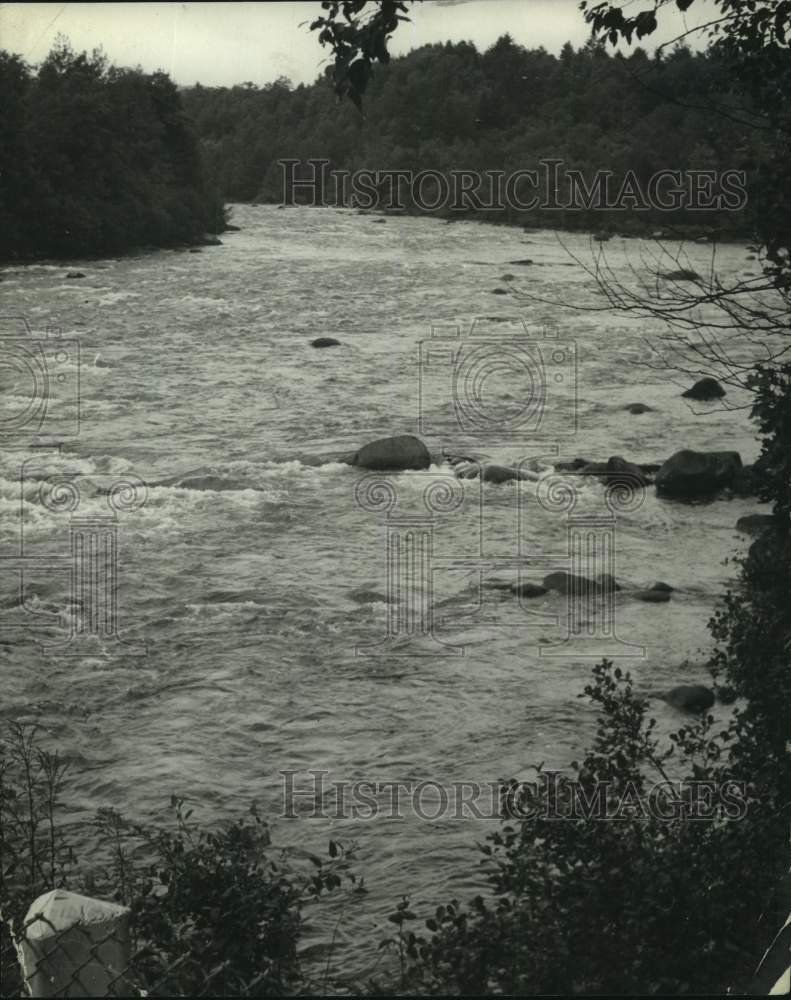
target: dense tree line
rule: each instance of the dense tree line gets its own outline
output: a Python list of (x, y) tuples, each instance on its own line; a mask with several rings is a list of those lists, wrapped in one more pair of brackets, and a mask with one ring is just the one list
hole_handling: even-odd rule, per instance
[[(207, 172), (228, 200), (279, 202), (283, 197), (281, 158), (327, 158), (331, 169), (477, 171), (537, 169), (541, 159), (558, 158), (591, 179), (597, 170), (610, 170), (619, 178), (632, 169), (643, 185), (659, 170), (745, 170), (749, 182), (764, 156), (761, 135), (744, 124), (750, 113), (740, 95), (734, 94), (728, 62), (717, 52), (695, 53), (684, 47), (650, 57), (639, 48), (626, 57), (609, 55), (600, 41), (576, 50), (568, 43), (557, 57), (543, 49), (525, 49), (506, 34), (484, 53), (468, 42), (432, 44), (377, 67), (367, 86), (362, 112), (350, 101), (338, 101), (327, 79), (294, 88), (283, 78), (260, 89), (249, 83), (231, 88), (193, 87), (184, 93), (184, 105), (196, 123)], [(507, 221), (589, 228), (695, 221), (702, 225), (745, 226), (745, 215), (677, 212), (636, 211), (627, 223), (623, 213), (539, 210), (532, 213), (511, 209)], [(712, 102), (736, 104), (740, 113), (712, 114)], [(493, 220), (502, 219), (502, 212), (477, 213)]]
[(44, 62), (35, 71), (18, 56), (0, 50), (0, 253), (0, 257), (73, 256), (119, 252), (135, 246), (186, 243), (224, 228), (223, 204), (204, 181), (196, 133), (184, 112), (178, 90), (166, 74), (110, 66), (100, 52), (76, 54), (64, 40), (59, 40)]

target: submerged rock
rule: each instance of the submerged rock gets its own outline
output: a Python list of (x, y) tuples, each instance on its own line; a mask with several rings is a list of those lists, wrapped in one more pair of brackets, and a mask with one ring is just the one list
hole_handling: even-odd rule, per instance
[(513, 583), (510, 588), (513, 593), (521, 597), (532, 598), (542, 596), (547, 593), (547, 588), (541, 585), (527, 581)]
[(632, 596), (636, 599), (648, 603), (665, 603), (670, 601), (670, 592), (666, 590), (657, 590), (651, 589), (649, 590), (639, 590), (632, 593)]
[(387, 595), (380, 592), (362, 587), (348, 592), (347, 596), (356, 602), (361, 604), (376, 603), (393, 603), (393, 599)]
[(653, 411), (653, 408), (643, 403), (631, 403), (624, 406), (623, 409), (635, 415)]
[(556, 571), (545, 576), (543, 580), (543, 587), (563, 594), (573, 593), (583, 597), (592, 592), (598, 594), (620, 589), (613, 577), (604, 573), (594, 580), (564, 571)]
[(603, 477), (607, 483), (624, 483), (631, 486), (645, 485), (650, 481), (638, 464), (630, 462), (619, 456), (613, 456), (608, 459)]
[(701, 280), (699, 274), (691, 269), (681, 268), (676, 270), (660, 273), (660, 277), (661, 277), (667, 280), (678, 281), (697, 281)]
[(482, 478), (484, 482), (498, 483), (502, 483), (514, 480), (530, 480), (538, 478), (537, 472), (492, 464), (488, 464), (483, 467)]
[(310, 345), (315, 348), (326, 348), (336, 346), (341, 346), (341, 342), (336, 339), (331, 337), (319, 337), (311, 341)]
[(238, 491), (254, 488), (242, 481), (211, 475), (204, 476), (190, 477), (160, 482), (151, 485), (165, 485), (188, 490), (217, 492)]

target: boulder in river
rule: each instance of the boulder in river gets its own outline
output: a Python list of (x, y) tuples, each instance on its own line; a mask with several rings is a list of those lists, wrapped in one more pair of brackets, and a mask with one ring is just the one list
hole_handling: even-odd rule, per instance
[(756, 514), (746, 515), (738, 519), (736, 523), (736, 530), (744, 534), (757, 535), (774, 526), (775, 522), (775, 517), (771, 514), (756, 513)]
[(665, 592), (669, 593), (674, 592), (675, 588), (663, 581), (658, 581), (653, 583), (649, 589), (650, 591)]
[(625, 483), (631, 486), (644, 485), (650, 481), (639, 466), (626, 460), (620, 456), (612, 456), (607, 460), (604, 478), (609, 483)]
[(637, 415), (652, 411), (653, 408), (643, 403), (636, 402), (625, 405), (623, 409), (633, 414)]
[(717, 699), (721, 704), (730, 705), (736, 701), (737, 695), (737, 691), (731, 686), (727, 685), (725, 686), (718, 686), (716, 689), (716, 695)]
[(194, 491), (225, 492), (234, 491), (240, 491), (253, 488), (242, 480), (231, 479), (214, 475), (202, 475), (193, 477), (177, 478), (156, 483), (151, 485), (166, 485)]
[(649, 483), (650, 479), (643, 468), (635, 463), (630, 462), (620, 456), (612, 456), (605, 462), (589, 462), (582, 469), (571, 468), (566, 471), (577, 471), (585, 475), (600, 477), (605, 482), (611, 484), (623, 483), (635, 487)]
[(412, 435), (399, 435), (375, 440), (365, 445), (348, 459), (348, 464), (375, 471), (399, 471), (413, 469), (424, 470), (430, 468), (431, 456), (425, 444), (418, 438)]
[(731, 485), (731, 489), (736, 493), (742, 496), (756, 496), (759, 490), (760, 473), (757, 463), (745, 465), (737, 472)]
[(563, 594), (572, 593), (581, 596), (586, 596), (590, 593), (598, 593), (608, 592), (614, 589), (619, 589), (617, 584), (613, 578), (605, 574), (594, 580), (564, 571), (556, 571), (545, 576), (543, 580), (543, 587)]
[(497, 295), (505, 295), (509, 294), (508, 290), (503, 288), (498, 287), (491, 290), (491, 293)]
[(85, 278), (85, 274), (81, 272), (77, 271), (71, 271), (66, 274), (66, 279), (80, 279)]
[(674, 270), (660, 273), (660, 277), (673, 281), (697, 281), (701, 280), (699, 274), (692, 269), (684, 268)]
[(314, 339), (311, 343), (311, 346), (315, 348), (326, 348), (336, 346), (340, 346), (340, 341), (331, 337), (322, 336)]
[(364, 587), (361, 587), (348, 592), (348, 597), (355, 602), (360, 604), (383, 603), (393, 603), (393, 600), (387, 595), (375, 590)]
[(489, 482), (498, 484), (516, 480), (521, 480), (532, 478), (528, 472), (516, 468), (492, 464), (488, 464), (483, 467), (481, 479), (485, 482)]
[(704, 377), (696, 382), (693, 386), (682, 393), (683, 397), (699, 400), (708, 400), (720, 398), (726, 395), (726, 392), (717, 380), (711, 377)]
[(712, 707), (715, 702), (715, 696), (710, 688), (700, 685), (680, 685), (670, 690), (662, 696), (667, 703), (682, 711), (702, 713)]
[(713, 452), (699, 452), (683, 449), (670, 457), (658, 471), (655, 481), (658, 492), (679, 496), (691, 496), (712, 494), (721, 489), (731, 485), (742, 464), (740, 455), (735, 451)]
[(580, 472), (591, 464), (590, 460), (580, 457), (578, 457), (570, 461), (559, 461), (555, 463), (555, 470), (559, 472), (561, 471), (574, 472)]
[(638, 600), (648, 603), (665, 603), (670, 601), (670, 592), (665, 590), (658, 590), (650, 589), (648, 590), (640, 590), (633, 592), (631, 596)]

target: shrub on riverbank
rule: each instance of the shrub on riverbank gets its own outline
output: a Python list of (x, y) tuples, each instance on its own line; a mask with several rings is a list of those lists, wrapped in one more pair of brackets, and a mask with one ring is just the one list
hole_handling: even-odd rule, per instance
[(24, 990), (13, 944), (13, 933), (21, 930), (28, 907), (43, 892), (59, 887), (123, 903), (131, 909), (132, 961), (127, 969), (117, 971), (123, 992), (134, 994), (144, 989), (151, 995), (279, 996), (305, 987), (297, 954), (305, 906), (326, 892), (339, 889), (344, 881), (356, 887), (356, 877), (348, 871), (352, 853), (331, 840), (328, 859), (303, 852), (300, 860), (271, 844), (268, 828), (253, 806), (248, 817), (212, 829), (199, 825), (179, 797), (171, 797), (172, 822), (161, 826), (132, 823), (114, 809), (100, 809), (96, 823), (105, 863), (79, 869), (58, 816), (66, 767), (58, 756), (40, 748), (34, 726), (12, 724), (0, 745), (0, 850), (3, 878), (0, 887), (0, 996), (19, 996)]
[(116, 253), (144, 245), (161, 246), (195, 242), (205, 234), (221, 231), (225, 224), (223, 204), (203, 178), (196, 135), (183, 110), (179, 91), (166, 74), (110, 66), (100, 52), (76, 54), (65, 41), (59, 41), (35, 72), (18, 56), (0, 50), (0, 86), (4, 96), (0, 113), (0, 258), (74, 257)]
[[(773, 504), (777, 524), (753, 544), (736, 583), (709, 624), (715, 645), (709, 664), (716, 681), (731, 686), (741, 700), (726, 726), (709, 715), (678, 728), (664, 749), (655, 738), (647, 701), (635, 696), (629, 675), (605, 661), (596, 667), (586, 693), (599, 708), (599, 725), (593, 746), (567, 775), (543, 775), (531, 784), (506, 783), (503, 799), (504, 826), (481, 847), (490, 870), (495, 902), (440, 907), (423, 933), (414, 929), (414, 918), (398, 920), (397, 948), (405, 961), (400, 990), (446, 994), (493, 993), (717, 994), (745, 990), (762, 954), (787, 916), (788, 837), (791, 784), (788, 749), (791, 738), (791, 536), (788, 513), (788, 457), (791, 451), (791, 363), (756, 374), (753, 412), (763, 436), (761, 496)], [(650, 783), (682, 779), (688, 783), (680, 795), (655, 795)], [(599, 809), (569, 812), (575, 795), (593, 803), (602, 794)]]

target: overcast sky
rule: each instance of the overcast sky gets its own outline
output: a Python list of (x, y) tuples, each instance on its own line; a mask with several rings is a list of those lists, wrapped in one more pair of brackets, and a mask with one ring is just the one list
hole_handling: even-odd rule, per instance
[[(33, 64), (44, 59), (58, 33), (66, 35), (78, 52), (101, 46), (116, 65), (140, 65), (147, 71), (163, 69), (179, 84), (229, 85), (250, 81), (260, 85), (285, 75), (295, 83), (313, 83), (326, 56), (306, 23), (322, 12), (318, 0), (308, 2), (170, 3), (44, 3), (0, 4), (0, 47), (18, 53)], [(427, 0), (413, 5), (410, 24), (401, 25), (390, 48), (396, 54), (430, 42), (470, 40), (483, 50), (506, 32), (525, 47), (543, 47), (556, 54), (567, 39), (577, 47), (584, 44), (589, 34), (576, 0)], [(674, 5), (667, 10), (666, 22), (646, 47), (650, 48), (705, 20), (712, 0), (700, 0), (683, 16)], [(654, 5), (648, 0), (633, 0), (628, 4), (635, 12)]]

